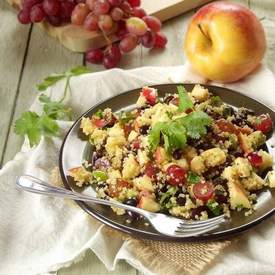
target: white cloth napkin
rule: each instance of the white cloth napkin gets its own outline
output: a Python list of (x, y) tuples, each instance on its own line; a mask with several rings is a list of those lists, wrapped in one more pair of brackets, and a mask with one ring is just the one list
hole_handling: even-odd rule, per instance
[[(92, 249), (109, 270), (114, 270), (117, 261), (123, 259), (136, 268), (147, 274), (154, 274), (133, 257), (129, 244), (106, 234), (102, 230), (103, 225), (94, 224), (88, 215), (77, 207), (70, 207), (67, 202), (61, 199), (37, 195), (16, 190), (15, 185), (16, 176), (23, 174), (30, 174), (49, 181), (49, 173), (53, 167), (57, 166), (59, 149), (62, 139), (72, 123), (60, 121), (61, 136), (50, 139), (44, 137), (36, 148), (30, 149), (26, 140), (20, 152), (0, 170), (0, 273), (5, 275), (14, 274), (44, 274), (55, 271), (82, 258), (86, 249)], [(206, 82), (202, 78), (195, 74), (188, 65), (176, 67), (148, 67), (125, 71), (118, 69), (79, 76), (71, 79), (71, 92), (65, 103), (72, 107), (75, 115), (78, 116), (99, 101), (127, 90), (139, 87), (143, 85), (173, 82)], [(256, 228), (246, 233), (241, 242), (224, 252), (208, 270), (208, 274), (275, 274), (275, 251), (272, 246), (275, 241), (275, 219), (273, 218)], [(268, 69), (262, 67), (246, 79), (236, 84), (225, 85), (257, 99), (275, 109), (275, 80), (272, 74)], [(47, 91), (54, 99), (61, 98), (65, 82), (61, 81)], [(38, 111), (40, 107), (36, 99), (31, 109)]]

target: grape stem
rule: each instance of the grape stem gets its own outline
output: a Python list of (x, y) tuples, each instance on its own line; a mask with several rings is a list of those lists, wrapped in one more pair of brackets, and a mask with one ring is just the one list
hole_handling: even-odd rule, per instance
[(111, 45), (112, 43), (112, 42), (109, 37), (108, 37), (104, 31), (102, 31), (103, 36), (105, 39), (109, 47)]
[(212, 42), (210, 38), (205, 32), (202, 27), (200, 23), (197, 24), (197, 25), (201, 32), (207, 39), (211, 44)]

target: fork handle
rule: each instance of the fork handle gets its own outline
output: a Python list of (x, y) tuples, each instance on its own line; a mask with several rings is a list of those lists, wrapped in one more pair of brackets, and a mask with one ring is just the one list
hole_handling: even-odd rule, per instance
[(80, 194), (64, 188), (51, 185), (35, 177), (28, 175), (19, 176), (16, 180), (16, 184), (19, 188), (29, 192), (45, 195), (58, 197), (80, 201), (91, 202), (98, 204), (116, 207), (126, 210), (135, 212), (147, 218), (150, 214), (150, 212), (136, 207), (123, 204), (116, 201), (111, 201), (97, 198), (92, 196)]

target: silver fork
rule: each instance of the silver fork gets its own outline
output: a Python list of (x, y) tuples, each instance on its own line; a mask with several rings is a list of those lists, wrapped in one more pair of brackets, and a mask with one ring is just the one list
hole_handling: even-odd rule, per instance
[(80, 201), (91, 202), (99, 204), (111, 206), (120, 208), (137, 213), (148, 219), (148, 220), (155, 229), (162, 234), (174, 237), (188, 237), (200, 235), (208, 232), (218, 228), (220, 224), (226, 222), (227, 220), (223, 214), (219, 216), (208, 220), (202, 221), (188, 221), (172, 217), (164, 214), (158, 213), (154, 213), (132, 206), (127, 205), (114, 201), (105, 200), (71, 191), (67, 189), (51, 185), (39, 179), (29, 175), (24, 175), (17, 178), (16, 183), (17, 186), (22, 189), (29, 192), (46, 195), (59, 197), (71, 199)]

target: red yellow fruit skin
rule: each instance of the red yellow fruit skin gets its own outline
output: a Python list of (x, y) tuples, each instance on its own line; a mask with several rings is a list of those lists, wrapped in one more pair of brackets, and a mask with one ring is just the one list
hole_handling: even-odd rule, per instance
[(250, 73), (259, 65), (264, 55), (266, 48), (266, 42), (264, 30), (258, 18), (247, 8), (238, 4), (221, 1), (217, 1), (209, 4), (203, 7), (193, 16), (186, 33), (184, 45), (184, 49), (188, 59), (194, 69), (200, 74), (208, 79), (224, 83), (237, 81)]

